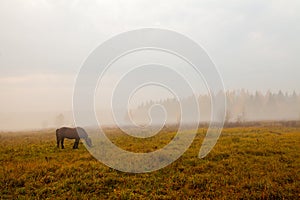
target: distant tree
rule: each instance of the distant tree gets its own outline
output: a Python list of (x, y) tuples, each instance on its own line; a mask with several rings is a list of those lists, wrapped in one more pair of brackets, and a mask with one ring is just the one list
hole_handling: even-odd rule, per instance
[(292, 103), (297, 103), (298, 96), (297, 95), (295, 91), (293, 91), (293, 93), (291, 97), (292, 101)]
[(63, 114), (60, 114), (56, 116), (55, 121), (55, 125), (58, 126), (58, 127), (63, 125), (65, 121), (65, 118)]
[(280, 89), (279, 91), (276, 98), (278, 102), (279, 101), (281, 104), (283, 102), (285, 98), (283, 93)]
[(42, 124), (42, 128), (44, 129), (48, 128), (48, 121), (43, 121)]
[(232, 114), (230, 110), (228, 108), (226, 111), (225, 121), (225, 125), (226, 123), (227, 125), (230, 120), (232, 116)]
[(237, 115), (237, 119), (236, 122), (238, 123), (242, 123), (246, 121), (246, 111), (245, 104), (242, 109), (242, 112), (241, 113)]

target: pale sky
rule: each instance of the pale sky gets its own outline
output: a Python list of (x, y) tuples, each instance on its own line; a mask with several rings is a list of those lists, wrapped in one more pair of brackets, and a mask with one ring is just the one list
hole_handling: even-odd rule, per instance
[(72, 95), (74, 82), (80, 67), (91, 51), (103, 42), (117, 34), (134, 29), (149, 27), (170, 29), (188, 36), (202, 46), (207, 52), (218, 68), (223, 78), (226, 89), (236, 89), (245, 88), (251, 91), (258, 90), (265, 91), (269, 90), (276, 91), (281, 90), (291, 92), (295, 90), (300, 93), (300, 62), (299, 58), (300, 46), (300, 0), (247, 0), (243, 1), (233, 0), (226, 1), (208, 0), (203, 1), (195, 0), (186, 1), (174, 0), (170, 1), (146, 0), (119, 1), (113, 0), (90, 1), (42, 0), (0, 0), (0, 112), (55, 111), (68, 111), (72, 109)]

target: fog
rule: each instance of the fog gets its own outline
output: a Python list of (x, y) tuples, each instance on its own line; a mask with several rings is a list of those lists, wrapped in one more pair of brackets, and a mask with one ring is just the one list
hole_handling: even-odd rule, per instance
[[(237, 91), (230, 91), (226, 92), (227, 102), (227, 109), (225, 122), (237, 122), (239, 123), (251, 121), (289, 121), (300, 120), (300, 95), (295, 92), (291, 93), (285, 93), (281, 91), (275, 92), (269, 92), (263, 93), (258, 91), (254, 92), (250, 92), (245, 90), (239, 90)], [(128, 107), (128, 114), (122, 112), (124, 124), (129, 123), (131, 119), (133, 123), (139, 126), (148, 126), (152, 120), (152, 125), (165, 121), (167, 125), (172, 125), (180, 123), (180, 103), (170, 95), (169, 98), (153, 99), (144, 102), (142, 98), (132, 100)], [(41, 111), (13, 112), (2, 112), (0, 118), (1, 124), (0, 131), (31, 130), (35, 130), (51, 128), (56, 128), (62, 126), (75, 126), (72, 110), (66, 111), (61, 110), (60, 112)], [(200, 123), (208, 123), (211, 119), (211, 97), (207, 94), (197, 96), (200, 113)], [(92, 126), (117, 126), (114, 116), (113, 118), (112, 110), (108, 108), (100, 110), (95, 110), (95, 115), (100, 123)], [(153, 105), (161, 105), (164, 109), (163, 111), (152, 108)], [(180, 101), (188, 105), (191, 97), (185, 98)], [(188, 112), (194, 112), (194, 108), (190, 107)], [(194, 119), (187, 119), (192, 123)], [(113, 110), (118, 112), (118, 109)]]
[[(252, 121), (291, 121), (300, 120), (300, 96), (295, 93), (290, 94), (279, 91), (276, 93), (269, 92), (263, 93), (257, 91), (253, 93), (245, 90), (240, 90), (236, 91), (230, 91), (226, 92), (227, 102), (227, 109), (225, 123), (230, 122), (235, 122), (240, 123)], [(179, 119), (181, 111), (179, 102), (175, 98), (171, 98), (160, 101), (148, 102), (139, 106), (138, 108), (131, 110), (131, 118), (136, 121), (138, 125), (148, 124), (151, 118), (159, 118), (159, 116), (153, 112), (149, 114), (150, 107), (156, 104), (160, 104), (166, 109), (166, 124), (175, 124), (180, 123), (180, 119)], [(198, 102), (200, 113), (200, 123), (202, 122), (208, 123), (211, 119), (211, 113), (212, 109), (210, 95), (198, 95)], [(186, 98), (180, 102), (190, 105), (191, 98)], [(194, 108), (189, 106), (189, 112), (193, 112)], [(189, 120), (193, 123), (193, 118)]]
[[(72, 109), (74, 84), (79, 71), (83, 63), (94, 49), (103, 42), (120, 33), (140, 28), (149, 27), (173, 30), (189, 37), (202, 46), (216, 65), (222, 77), (226, 91), (236, 92), (228, 96), (228, 102), (227, 121), (247, 120), (299, 120), (300, 67), (299, 54), (300, 41), (298, 37), (300, 33), (300, 2), (291, 0), (283, 1), (252, 0), (240, 1), (199, 1), (195, 0), (184, 2), (177, 0), (170, 2), (136, 0), (128, 2), (110, 0), (94, 1), (67, 1), (1, 0), (0, 5), (0, 131), (30, 129), (53, 128), (60, 126), (74, 126)], [(114, 84), (121, 75), (122, 70), (117, 66), (114, 70), (110, 71), (103, 80), (104, 86), (101, 91), (95, 90), (95, 111), (102, 124), (113, 124), (110, 102), (110, 92), (114, 89)], [(142, 124), (149, 119), (139, 113), (144, 112), (150, 106), (149, 102), (158, 103), (174, 98), (172, 94), (158, 87), (144, 88), (144, 92), (137, 91), (129, 103), (129, 110)], [(203, 96), (208, 95), (204, 80), (195, 76), (193, 72), (185, 70), (184, 64), (174, 60), (169, 65), (187, 75), (194, 86), (196, 96)], [(210, 118), (207, 109), (207, 99), (198, 102), (203, 105), (204, 112), (202, 120), (206, 121)], [(175, 107), (169, 116), (170, 122), (176, 122), (178, 114)], [(137, 59), (141, 60), (146, 55), (136, 54), (131, 60)], [(247, 95), (240, 96), (241, 89), (248, 91)], [(191, 94), (187, 93), (180, 97), (188, 99)], [(146, 76), (156, 76), (154, 72)], [(270, 101), (275, 94), (276, 100)], [(164, 74), (166, 79), (171, 78)]]

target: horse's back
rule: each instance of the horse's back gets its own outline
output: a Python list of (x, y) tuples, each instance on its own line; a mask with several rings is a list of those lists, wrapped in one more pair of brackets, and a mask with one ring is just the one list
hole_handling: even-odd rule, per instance
[(63, 127), (57, 130), (57, 134), (58, 134), (66, 138), (72, 139), (85, 138), (87, 137), (87, 134), (84, 129), (80, 127), (72, 128), (67, 127)]
[(79, 137), (75, 128), (63, 127), (59, 129), (58, 130), (57, 132), (60, 137), (71, 139), (75, 139), (79, 138)]

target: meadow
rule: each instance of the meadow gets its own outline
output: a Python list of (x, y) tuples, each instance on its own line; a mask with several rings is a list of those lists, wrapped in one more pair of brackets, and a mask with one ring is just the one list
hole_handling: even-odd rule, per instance
[[(221, 136), (213, 150), (203, 160), (197, 157), (206, 129), (200, 128), (194, 141), (184, 155), (170, 165), (160, 170), (150, 173), (135, 174), (121, 172), (110, 168), (101, 163), (88, 153), (84, 145), (80, 142), (79, 149), (72, 150), (73, 140), (65, 140), (65, 149), (58, 149), (56, 145), (55, 130), (49, 130), (18, 132), (0, 132), (0, 199), (7, 199), (300, 199), (300, 128), (275, 124), (243, 127), (236, 127), (224, 128)], [(136, 152), (150, 152), (162, 147), (169, 142), (175, 133), (173, 129), (165, 129), (158, 135), (142, 141), (123, 135), (119, 129), (109, 129), (107, 134), (113, 142), (125, 149)]]

